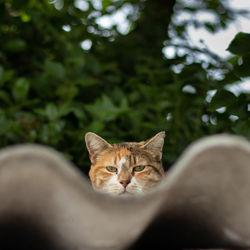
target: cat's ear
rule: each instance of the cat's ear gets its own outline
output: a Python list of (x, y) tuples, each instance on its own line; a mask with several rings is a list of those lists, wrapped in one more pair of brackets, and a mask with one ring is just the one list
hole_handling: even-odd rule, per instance
[(94, 133), (90, 132), (88, 132), (87, 134), (86, 132), (85, 139), (86, 145), (89, 153), (90, 159), (92, 164), (94, 164), (96, 158), (98, 154), (102, 153), (101, 152), (109, 147), (113, 147), (111, 145), (102, 138)]
[(152, 151), (160, 161), (162, 157), (162, 151), (164, 143), (165, 133), (165, 131), (162, 131), (158, 133), (153, 137), (145, 142), (142, 146), (143, 149), (146, 149)]

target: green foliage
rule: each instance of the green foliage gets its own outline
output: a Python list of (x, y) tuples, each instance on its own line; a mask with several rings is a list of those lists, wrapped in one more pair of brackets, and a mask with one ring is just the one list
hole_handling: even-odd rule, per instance
[[(5, 0), (0, 3), (0, 124), (1, 148), (10, 144), (26, 142), (35, 142), (49, 145), (62, 152), (87, 173), (89, 165), (88, 155), (84, 143), (84, 134), (88, 131), (96, 132), (111, 142), (145, 140), (161, 130), (166, 130), (166, 139), (164, 157), (164, 163), (168, 167), (172, 164), (189, 143), (203, 136), (215, 133), (233, 133), (250, 137), (249, 110), (250, 95), (246, 93), (235, 95), (228, 89), (228, 85), (241, 81), (241, 77), (250, 76), (250, 34), (239, 33), (227, 49), (235, 55), (226, 62), (207, 51), (199, 51), (185, 44), (185, 55), (177, 55), (172, 59), (165, 58), (162, 53), (163, 46), (172, 40), (165, 32), (168, 27), (177, 37), (188, 39), (185, 32), (188, 25), (201, 26), (213, 32), (223, 29), (240, 14), (228, 8), (223, 1), (197, 1), (196, 5), (185, 7), (185, 1), (126, 0), (114, 1), (102, 1), (102, 7), (96, 7), (92, 1), (82, 1), (89, 4), (85, 11), (80, 10), (75, 0), (39, 1), (29, 0), (25, 1)], [(116, 25), (106, 30), (97, 24), (98, 17), (114, 13), (127, 5), (132, 11), (127, 18), (130, 24), (129, 32), (125, 35), (121, 34)], [(184, 10), (193, 13), (199, 12), (201, 7), (213, 11), (218, 18), (216, 23), (201, 22), (185, 23), (174, 23), (170, 18)], [(92, 47), (88, 50), (81, 49), (81, 42), (91, 39)], [(197, 53), (205, 55), (210, 59), (206, 62), (197, 60)], [(218, 79), (214, 74), (220, 74)], [(211, 91), (216, 93), (211, 97)]]
[(249, 42), (250, 38), (250, 34), (239, 32), (234, 39), (230, 44), (228, 50), (233, 53), (239, 55), (245, 55), (250, 54), (249, 48), (250, 48)]
[(236, 74), (240, 77), (249, 77), (250, 75), (249, 67), (250, 61), (250, 46), (249, 42), (250, 38), (250, 34), (244, 33), (238, 33), (234, 39), (229, 46), (228, 50), (233, 53), (239, 56), (239, 57), (242, 61), (242, 63), (238, 64), (234, 69)]

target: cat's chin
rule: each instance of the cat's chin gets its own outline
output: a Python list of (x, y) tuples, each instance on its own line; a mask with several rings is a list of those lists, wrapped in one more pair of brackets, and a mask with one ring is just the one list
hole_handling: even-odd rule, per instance
[(118, 195), (123, 197), (126, 196), (132, 196), (140, 194), (141, 193), (136, 192), (132, 192), (127, 190), (123, 190), (125, 191), (119, 193)]
[(133, 194), (127, 191), (124, 191), (118, 194), (120, 197), (127, 197), (133, 195)]

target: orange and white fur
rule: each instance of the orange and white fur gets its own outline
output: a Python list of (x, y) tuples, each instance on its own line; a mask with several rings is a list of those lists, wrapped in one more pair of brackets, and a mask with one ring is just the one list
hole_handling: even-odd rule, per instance
[(115, 195), (128, 194), (140, 194), (146, 192), (152, 188), (161, 180), (164, 175), (161, 159), (162, 157), (162, 150), (164, 142), (165, 132), (161, 132), (157, 134), (152, 138), (144, 142), (130, 142), (115, 144), (110, 144), (99, 136), (89, 131), (85, 136), (86, 145), (89, 152), (91, 163), (91, 167), (89, 174), (92, 185), (94, 189), (101, 192)]

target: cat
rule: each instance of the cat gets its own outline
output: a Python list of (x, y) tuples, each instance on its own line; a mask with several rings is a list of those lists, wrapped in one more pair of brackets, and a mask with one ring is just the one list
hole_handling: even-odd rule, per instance
[(164, 175), (164, 170), (162, 166), (162, 150), (164, 142), (165, 132), (163, 131), (157, 134), (149, 140), (136, 143), (137, 142), (129, 142), (114, 144), (110, 144), (102, 138), (94, 133), (90, 132), (86, 133), (85, 137), (86, 145), (88, 150), (91, 163), (91, 167), (89, 172), (89, 176), (94, 190), (114, 195), (122, 195), (126, 194), (128, 195), (143, 194), (155, 186), (161, 180)]

